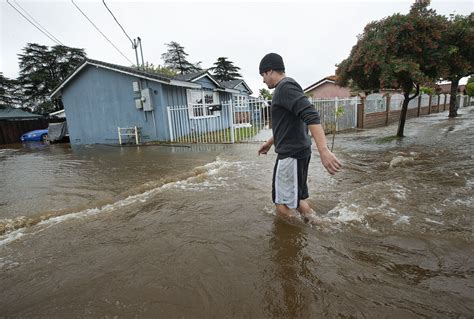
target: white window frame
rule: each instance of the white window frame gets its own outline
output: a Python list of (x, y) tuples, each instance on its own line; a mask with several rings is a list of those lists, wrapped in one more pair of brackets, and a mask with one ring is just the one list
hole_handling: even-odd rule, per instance
[(245, 108), (249, 107), (249, 102), (248, 95), (240, 94), (235, 94), (234, 96), (233, 94), (233, 99), (234, 107), (237, 108)]
[[(219, 104), (219, 93), (207, 90), (197, 90), (187, 89), (187, 96), (189, 119), (196, 119), (209, 118), (216, 117), (221, 115), (221, 111), (215, 111), (211, 114), (209, 110), (209, 106)], [(205, 95), (212, 94), (213, 98), (212, 103), (206, 103)], [(195, 99), (199, 93), (202, 103), (194, 103)], [(195, 110), (202, 110), (202, 115), (195, 115)]]

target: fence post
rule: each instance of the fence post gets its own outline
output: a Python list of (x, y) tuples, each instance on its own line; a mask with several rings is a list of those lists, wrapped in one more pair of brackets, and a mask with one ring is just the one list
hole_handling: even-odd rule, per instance
[(353, 101), (355, 102), (354, 109), (354, 127), (357, 127), (357, 120), (358, 104), (358, 96), (354, 98), (353, 97), (351, 102)]
[(418, 97), (418, 108), (417, 117), (421, 116), (420, 115), (421, 105), (421, 100), (422, 96), (421, 93)]
[(431, 114), (431, 106), (432, 100), (432, 96), (430, 93), (429, 98), (428, 113), (429, 114)]
[(361, 97), (360, 102), (360, 107), (357, 108), (357, 118), (358, 116), (357, 127), (360, 128), (364, 128), (365, 107), (365, 97)]
[(229, 141), (233, 144), (235, 143), (234, 126), (234, 114), (233, 103), (232, 99), (230, 99), (228, 104), (229, 106), (229, 113), (230, 131), (230, 135), (231, 141)]
[(390, 94), (387, 94), (386, 97), (386, 123), (384, 124), (388, 125), (389, 121), (390, 104), (391, 97)]
[(167, 108), (168, 121), (170, 137), (170, 141), (173, 142), (174, 142), (173, 130), (171, 118), (171, 111), (169, 105)]
[(334, 121), (335, 123), (334, 124), (336, 133), (338, 130), (338, 122), (337, 118), (338, 102), (338, 97), (335, 97), (334, 110)]
[(119, 142), (119, 145), (122, 145), (121, 132), (120, 127), (118, 127)]
[(136, 145), (140, 144), (139, 143), (138, 132), (137, 126), (134, 127), (135, 137)]

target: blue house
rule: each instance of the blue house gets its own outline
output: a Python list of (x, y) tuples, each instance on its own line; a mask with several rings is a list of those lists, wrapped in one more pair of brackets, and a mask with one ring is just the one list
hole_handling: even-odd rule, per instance
[(233, 85), (216, 81), (207, 71), (171, 77), (95, 60), (87, 59), (52, 92), (51, 97), (61, 96), (67, 118), (71, 144), (116, 144), (119, 140), (119, 128), (139, 127), (142, 142), (155, 141), (177, 141), (181, 137), (192, 134), (225, 130), (234, 124), (233, 103), (252, 93), (243, 80)]
[(254, 108), (253, 104), (252, 107), (250, 102), (251, 98), (250, 95), (253, 93), (244, 80), (238, 79), (222, 82), (221, 81), (220, 85), (230, 90), (238, 91), (238, 93), (233, 92), (232, 98), (234, 110), (234, 123), (238, 125), (249, 125), (252, 117), (251, 113)]

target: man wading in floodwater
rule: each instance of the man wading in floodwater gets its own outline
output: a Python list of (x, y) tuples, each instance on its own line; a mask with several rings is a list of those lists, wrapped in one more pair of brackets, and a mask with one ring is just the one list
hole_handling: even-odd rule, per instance
[(290, 219), (295, 216), (292, 209), (297, 209), (305, 221), (311, 221), (312, 210), (306, 200), (308, 196), (307, 179), (308, 167), (311, 155), (311, 140), (308, 133), (309, 129), (318, 149), (322, 164), (332, 176), (341, 169), (341, 164), (334, 154), (328, 149), (325, 134), (320, 122), (319, 114), (305, 96), (302, 89), (298, 83), (285, 75), (285, 69), (282, 57), (275, 53), (269, 53), (260, 61), (259, 72), (269, 89), (275, 88), (271, 107), (273, 136), (259, 148), (258, 154), (266, 154), (274, 143), (276, 153), (278, 154), (273, 174), (272, 197), (279, 215)]

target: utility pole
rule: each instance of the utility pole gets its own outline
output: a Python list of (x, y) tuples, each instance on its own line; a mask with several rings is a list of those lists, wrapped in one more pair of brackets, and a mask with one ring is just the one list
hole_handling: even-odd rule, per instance
[(141, 39), (140, 37), (137, 37), (140, 48), (141, 53), (142, 65), (143, 70), (145, 70), (144, 60), (143, 56), (143, 52), (142, 48)]
[[(133, 39), (132, 47), (135, 51), (137, 65), (137, 69), (140, 70), (139, 63), (139, 61), (137, 49), (137, 43), (136, 39)], [(140, 39), (139, 37), (138, 39)]]

